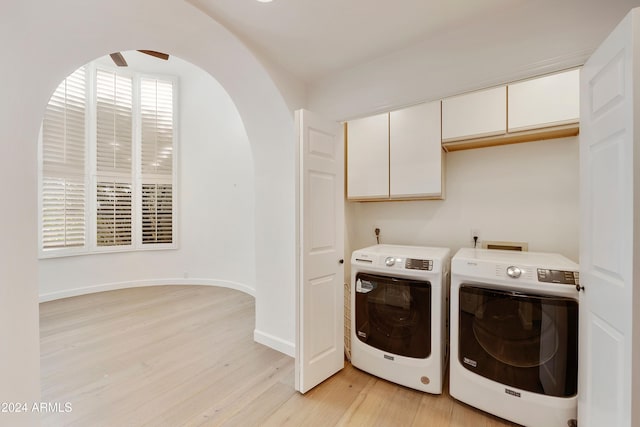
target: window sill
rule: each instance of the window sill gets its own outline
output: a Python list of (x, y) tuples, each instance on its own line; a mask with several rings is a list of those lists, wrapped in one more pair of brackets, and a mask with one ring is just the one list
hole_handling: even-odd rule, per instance
[(170, 244), (152, 244), (141, 245), (134, 247), (130, 246), (124, 247), (98, 247), (90, 249), (84, 248), (52, 249), (46, 250), (40, 249), (38, 259), (40, 260), (47, 259), (73, 257), (109, 254), (122, 253), (147, 252), (152, 251), (175, 250), (180, 249), (176, 243)]

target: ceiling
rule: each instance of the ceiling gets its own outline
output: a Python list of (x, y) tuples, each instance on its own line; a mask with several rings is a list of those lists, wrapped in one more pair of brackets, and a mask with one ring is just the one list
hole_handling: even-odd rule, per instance
[(255, 0), (187, 0), (228, 28), (246, 43), (268, 59), (308, 83), (329, 74), (389, 53), (422, 40), (448, 27), (463, 25), (467, 21), (520, 3), (525, 0), (398, 0), (388, 1), (354, 0), (275, 0), (271, 3), (261, 3)]
[[(400, 0), (387, 1), (367, 0), (275, 0), (271, 3), (261, 3), (255, 0), (187, 0), (230, 30), (260, 56), (306, 83), (312, 83), (330, 75), (434, 38), (444, 41), (440, 49), (446, 49), (446, 39), (442, 35), (468, 26), (496, 34), (504, 29), (505, 38), (519, 37), (525, 40), (531, 35), (514, 33), (514, 28), (526, 28), (530, 31), (547, 31), (546, 21), (563, 22), (553, 27), (559, 39), (568, 35), (588, 31), (590, 27), (610, 29), (631, 7), (640, 5), (640, 0)], [(485, 21), (492, 24), (482, 26)], [(539, 26), (530, 23), (539, 22)]]

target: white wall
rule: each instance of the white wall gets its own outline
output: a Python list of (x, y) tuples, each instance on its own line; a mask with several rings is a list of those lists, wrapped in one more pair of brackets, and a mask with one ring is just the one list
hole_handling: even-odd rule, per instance
[[(11, 124), (22, 123), (23, 118), (33, 114), (34, 109), (40, 113), (38, 102), (28, 93), (33, 89), (17, 84), (26, 77), (21, 65), (14, 67), (0, 67), (0, 85), (3, 95), (0, 99), (0, 180), (3, 184), (3, 196), (13, 201), (13, 209), (0, 209), (0, 219), (2, 223), (3, 237), (0, 241), (0, 334), (3, 338), (0, 352), (0, 402), (35, 402), (40, 400), (40, 380), (38, 299), (36, 262), (37, 246), (35, 230), (37, 206), (36, 191), (36, 171), (33, 165), (36, 153), (37, 126), (27, 128)], [(12, 44), (4, 41), (15, 40), (16, 34), (24, 35), (20, 30), (21, 3), (17, 1), (7, 4), (3, 3), (0, 19), (0, 47), (6, 54), (19, 57), (24, 54)], [(37, 425), (39, 418), (37, 414), (0, 414), (2, 424), (18, 426)]]
[[(77, 67), (107, 52), (144, 48), (171, 53), (200, 67), (215, 77), (233, 100), (242, 118), (251, 146), (255, 169), (255, 218), (256, 334), (265, 342), (292, 352), (295, 332), (295, 239), (294, 132), (293, 115), (272, 79), (250, 51), (222, 26), (181, 0), (159, 2), (151, 0), (61, 0), (54, 2), (39, 0), (3, 0), (0, 18), (0, 49), (11, 61), (11, 67), (0, 67), (0, 177), (5, 198), (11, 200), (11, 209), (0, 209), (0, 221), (5, 224), (0, 245), (0, 362), (0, 402), (37, 402), (39, 397), (38, 272), (36, 202), (36, 141), (45, 106), (56, 85)], [(17, 426), (39, 424), (39, 414), (2, 415), (2, 424)]]
[(579, 230), (579, 185), (578, 138), (568, 138), (454, 152), (446, 154), (446, 200), (436, 201), (378, 202), (349, 202), (348, 229), (351, 250), (376, 244), (374, 228), (380, 228), (381, 243), (450, 247), (454, 254), (460, 247), (471, 247), (471, 228), (478, 229), (482, 240), (528, 242), (530, 251), (557, 252), (577, 261)]
[(474, 17), (464, 24), (445, 29), (423, 41), (362, 64), (340, 71), (310, 85), (308, 92), (308, 108), (335, 120), (344, 120), (390, 110), (424, 101), (434, 100), (468, 91), (496, 85), (576, 66), (582, 65), (591, 53), (632, 7), (640, 5), (640, 0), (618, 0), (604, 4), (599, 0), (565, 0), (561, 2), (553, 1), (513, 2), (505, 12)]
[[(247, 136), (241, 118), (230, 97), (215, 79), (202, 70), (174, 56), (168, 61), (162, 61), (130, 50), (124, 54), (131, 70), (149, 73), (174, 75), (178, 77), (179, 110), (177, 127), (178, 131), (179, 184), (177, 250), (114, 253), (43, 259), (38, 262), (40, 299), (47, 300), (90, 292), (140, 285), (170, 284), (209, 284), (231, 287), (255, 295), (254, 188), (253, 161)], [(112, 67), (111, 59), (100, 62)]]

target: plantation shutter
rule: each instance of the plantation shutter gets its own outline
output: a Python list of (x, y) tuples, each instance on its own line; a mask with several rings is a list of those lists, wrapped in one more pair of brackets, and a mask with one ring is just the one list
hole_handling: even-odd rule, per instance
[(132, 189), (133, 185), (132, 162), (132, 124), (133, 120), (132, 87), (132, 78), (108, 71), (97, 70), (96, 79), (96, 165), (97, 178), (96, 195), (96, 246), (120, 246), (132, 244)]
[(86, 68), (82, 67), (69, 76), (57, 87), (46, 108), (42, 128), (42, 179), (41, 183), (42, 199), (42, 248), (47, 249), (84, 246), (86, 233), (85, 214), (86, 193), (85, 182), (85, 147), (86, 85)]
[(142, 208), (142, 244), (167, 243), (173, 243), (173, 136), (174, 131), (173, 114), (173, 83), (169, 81), (147, 78), (141, 78), (141, 134)]
[(96, 242), (97, 246), (120, 246), (132, 244), (132, 184), (119, 182), (115, 181), (99, 181), (97, 184), (96, 201), (97, 205), (96, 210)]

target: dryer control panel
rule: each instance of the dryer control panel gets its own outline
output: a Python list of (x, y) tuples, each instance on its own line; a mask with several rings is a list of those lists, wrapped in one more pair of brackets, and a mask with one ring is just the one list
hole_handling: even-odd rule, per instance
[(428, 271), (432, 271), (433, 267), (433, 261), (431, 260), (417, 259), (407, 258), (405, 262), (405, 268), (408, 269)]
[(567, 271), (544, 269), (537, 269), (538, 281), (542, 282), (563, 284), (574, 285), (579, 285), (579, 273), (574, 271)]

